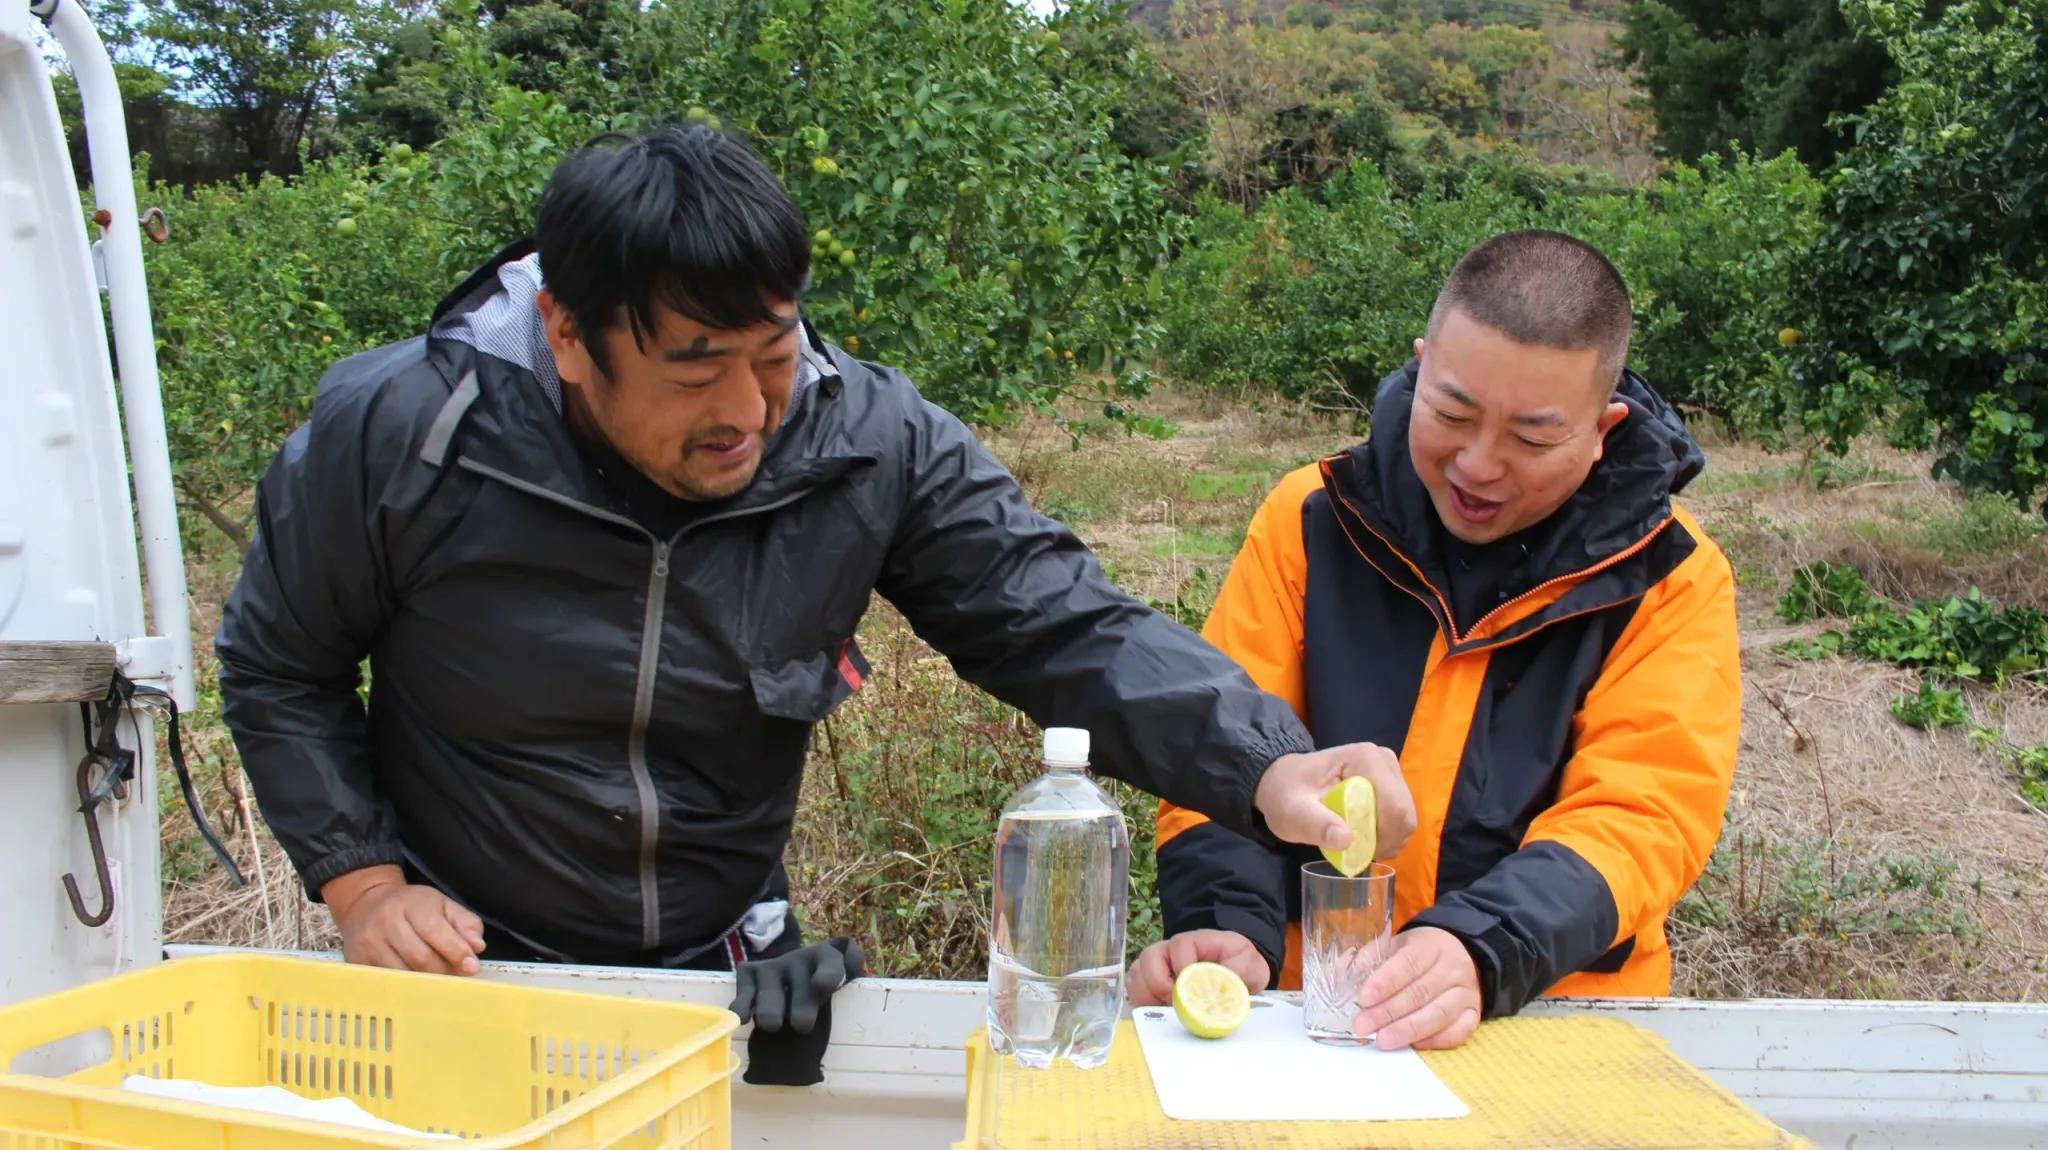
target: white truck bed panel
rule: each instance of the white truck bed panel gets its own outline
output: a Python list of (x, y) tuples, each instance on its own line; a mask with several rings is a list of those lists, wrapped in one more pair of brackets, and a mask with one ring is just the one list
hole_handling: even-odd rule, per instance
[[(139, 561), (120, 418), (86, 225), (32, 19), (23, 0), (0, 0), (0, 357), (0, 641), (100, 641), (128, 650), (145, 635)], [(121, 726), (121, 742), (138, 752), (137, 777), (146, 781), (98, 816), (118, 891), (114, 916), (103, 927), (87, 927), (74, 915), (60, 882), (74, 875), (90, 914), (103, 906), (77, 792), (76, 770), (86, 748), (75, 704), (0, 704), (0, 935), (0, 1003), (10, 1003), (116, 973), (137, 956), (154, 956), (161, 947), (156, 793), (152, 727), (147, 714)]]
[[(1573, 1000), (1539, 1002), (1529, 1013), (1598, 1013), (1625, 1019), (1663, 1036), (1677, 1053), (1784, 1127), (1830, 1149), (2048, 1147), (2048, 1006), (1814, 1001)], [(950, 1146), (964, 1131), (964, 1036), (983, 1021), (981, 984), (868, 978), (851, 983), (834, 998), (833, 1037), (820, 1087), (762, 1088), (734, 1081), (736, 1147), (778, 1149), (831, 1144), (837, 1150), (898, 1150)], [(482, 977), (536, 986), (723, 1005), (732, 997), (730, 975), (488, 963)], [(172, 948), (172, 957), (206, 952), (206, 948)], [(744, 1029), (735, 1048), (744, 1053)]]

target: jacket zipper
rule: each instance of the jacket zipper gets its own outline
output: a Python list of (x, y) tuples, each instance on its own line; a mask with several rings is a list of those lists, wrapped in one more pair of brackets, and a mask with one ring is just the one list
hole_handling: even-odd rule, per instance
[[(1461, 634), (1445, 597), (1410, 558), (1377, 530), (1342, 492), (1333, 492), (1358, 521), (1385, 547), (1405, 564), (1423, 586), (1429, 589), (1443, 609), (1449, 648), (1464, 643), (1467, 636), (1477, 634), (1493, 618), (1547, 589), (1563, 583), (1580, 580), (1628, 559), (1648, 546), (1675, 520), (1667, 515), (1629, 547), (1583, 569), (1550, 579), (1486, 613), (1467, 631)], [(1639, 596), (1630, 596), (1573, 614), (1578, 615), (1624, 603)], [(1380, 566), (1352, 539), (1354, 550), (1378, 571)], [(1428, 607), (1428, 600), (1409, 587), (1401, 588)], [(1381, 575), (1397, 586), (1403, 585), (1382, 569)], [(1349, 530), (1340, 516), (1339, 525), (1349, 537)], [(1327, 460), (1322, 468), (1326, 479), (1330, 476)]]
[(1633, 556), (1643, 550), (1663, 532), (1674, 520), (1668, 516), (1656, 523), (1640, 540), (1625, 549), (1580, 571), (1553, 578), (1496, 607), (1477, 620), (1469, 634), (1476, 634), (1484, 629), (1491, 620), (1528, 599), (1550, 588), (1566, 582), (1586, 578)]
[[(1434, 585), (1421, 570), (1400, 548), (1396, 547), (1381, 534), (1344, 494), (1333, 487), (1332, 492), (1364, 527), (1406, 565), (1420, 583), (1432, 593), (1442, 610), (1445, 627), (1453, 645), (1462, 640), (1457, 628), (1456, 618), (1445, 596)], [(1333, 478), (1329, 462), (1325, 460), (1321, 467), (1326, 483)], [(1399, 584), (1386, 572), (1382, 570), (1382, 575)], [(1363, 555), (1363, 549), (1358, 548), (1354, 539), (1353, 546)], [(1417, 599), (1423, 598), (1409, 589)], [(1367, 555), (1368, 563), (1373, 562)], [(1426, 607), (1428, 600), (1423, 600)]]
[(658, 881), (660, 805), (646, 757), (646, 733), (650, 722), (659, 652), (659, 638), (665, 610), (671, 543), (662, 541), (630, 518), (568, 498), (544, 487), (460, 456), (457, 465), (504, 483), (516, 489), (598, 519), (629, 528), (646, 538), (655, 548), (643, 614), (633, 708), (628, 733), (628, 764), (639, 810), (638, 875), (641, 908), (643, 949), (655, 949), (660, 943), (660, 903)]
[(651, 567), (640, 642), (641, 646), (628, 748), (629, 764), (640, 803), (640, 880), (643, 923), (643, 948), (652, 950), (660, 946), (660, 908), (657, 859), (661, 811), (646, 755), (646, 735), (651, 718), (660, 650), (660, 640), (666, 602), (671, 543), (657, 541)]
[(704, 525), (780, 509), (810, 494), (805, 488), (763, 506), (730, 510), (686, 524), (671, 540), (663, 541), (629, 518), (571, 499), (556, 492), (465, 457), (458, 457), (457, 465), (553, 503), (635, 531), (654, 545), (641, 633), (634, 703), (628, 737), (628, 766), (634, 782), (640, 815), (639, 872), (644, 949), (652, 950), (661, 946), (658, 853), (660, 834), (660, 805), (646, 754), (646, 737), (652, 714), (671, 555), (683, 536)]
[[(1358, 542), (1352, 534), (1350, 527), (1340, 515), (1337, 520), (1339, 527), (1360, 557), (1392, 585), (1410, 595), (1434, 617), (1435, 613), (1431, 608), (1430, 599), (1426, 597), (1395, 577), (1378, 563)], [(1447, 606), (1443, 616), (1444, 626), (1450, 637), (1448, 646), (1456, 645), (1457, 640), (1455, 619), (1449, 615)], [(1406, 562), (1406, 557), (1388, 544), (1388, 549)], [(1427, 587), (1434, 589), (1418, 572), (1418, 579)], [(1381, 538), (1381, 542), (1385, 545), (1385, 539), (1374, 532), (1376, 538)], [(1356, 515), (1355, 508), (1352, 513)], [(1368, 525), (1367, 530), (1372, 530)]]

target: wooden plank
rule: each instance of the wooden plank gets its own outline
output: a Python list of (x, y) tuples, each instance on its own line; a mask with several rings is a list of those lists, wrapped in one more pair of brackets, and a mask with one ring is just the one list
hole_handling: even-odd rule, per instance
[(0, 704), (54, 703), (98, 700), (106, 696), (116, 665), (116, 650), (112, 643), (85, 641), (0, 640)]

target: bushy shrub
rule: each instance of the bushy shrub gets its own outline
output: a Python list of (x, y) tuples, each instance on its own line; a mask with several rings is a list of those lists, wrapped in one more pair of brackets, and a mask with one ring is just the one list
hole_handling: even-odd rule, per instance
[(1798, 407), (1808, 427), (1838, 448), (1887, 419), (1896, 438), (1914, 447), (1939, 440), (1938, 472), (1970, 485), (2034, 500), (2048, 487), (2048, 232), (2048, 4), (2040, 0), (1976, 0), (1955, 3), (1929, 24), (1918, 0), (1850, 0), (1843, 7), (1853, 26), (1883, 42), (1901, 74), (1898, 83), (1853, 122), (1856, 141), (1829, 176), (1810, 284), (1816, 324)]
[(1649, 188), (1626, 196), (1583, 197), (1558, 217), (1559, 225), (1596, 245), (1613, 260), (1629, 285), (1636, 314), (1631, 360), (1668, 400), (1718, 417), (1739, 429), (1777, 431), (1790, 358), (1804, 324), (1801, 261), (1818, 233), (1821, 183), (1789, 152), (1767, 161), (1738, 154), (1731, 160), (1709, 155), (1696, 167), (1679, 164)]
[(253, 481), (287, 434), (304, 419), (315, 384), (327, 366), (344, 355), (419, 332), (431, 307), (448, 286), (437, 256), (454, 242), (460, 229), (441, 218), (422, 173), (425, 157), (393, 155), (375, 167), (323, 160), (288, 180), (273, 176), (182, 190), (160, 185), (148, 189), (144, 202), (163, 205), (170, 223), (169, 240), (145, 251), (172, 461), (183, 502), (239, 543), (245, 536), (235, 497)]
[(147, 254), (168, 394), (173, 454), (188, 503), (232, 535), (241, 531), (231, 508), (309, 405), (320, 371), (341, 354), (422, 332), (433, 303), (485, 257), (525, 232), (549, 171), (566, 153), (604, 131), (683, 121), (709, 122), (744, 135), (782, 177), (817, 234), (808, 317), (849, 351), (904, 367), (931, 398), (973, 422), (996, 423), (1017, 409), (1080, 397), (1108, 416), (1135, 421), (1126, 401), (1145, 392), (1164, 262), (1182, 224), (1165, 197), (1166, 163), (1130, 159), (1111, 139), (1122, 95), (1148, 75), (1109, 5), (1071, 3), (1048, 25), (1016, 5), (930, 5), (910, 0), (738, 0), (726, 4), (658, 3), (630, 15), (635, 24), (619, 68), (564, 76), (564, 96), (519, 87), (489, 39), (446, 28), (434, 57), (455, 107), (452, 129), (428, 149), (380, 141), (377, 161), (320, 161), (297, 178), (144, 193), (171, 213), (173, 241)]
[(1456, 197), (1431, 189), (1412, 199), (1399, 196), (1375, 167), (1361, 163), (1330, 182), (1318, 197), (1291, 190), (1272, 196), (1252, 215), (1216, 200), (1203, 204), (1187, 247), (1172, 267), (1165, 309), (1163, 350), (1168, 367), (1181, 378), (1212, 386), (1251, 385), (1301, 397), (1334, 386), (1367, 400), (1379, 378), (1408, 359), (1441, 282), (1462, 252), (1491, 234), (1536, 222), (1533, 205), (1487, 183), (1472, 184)]
[(1627, 194), (1604, 192), (1502, 160), (1434, 172), (1417, 195), (1405, 196), (1372, 166), (1360, 163), (1318, 195), (1292, 191), (1269, 199), (1253, 214), (1214, 200), (1201, 206), (1189, 244), (1170, 272), (1163, 350), (1174, 373), (1200, 384), (1271, 387), (1297, 397), (1334, 384), (1367, 401), (1377, 380), (1407, 359), (1445, 276), (1468, 248), (1497, 232), (1540, 225), (1577, 235), (1605, 251), (1628, 281), (1637, 313), (1632, 361), (1668, 399), (1744, 425), (1769, 424), (1781, 404), (1787, 344), (1796, 340), (1793, 293), (1797, 262), (1817, 231), (1818, 182), (1790, 154), (1771, 161), (1710, 159), (1697, 168), (1680, 166), (1649, 189)]

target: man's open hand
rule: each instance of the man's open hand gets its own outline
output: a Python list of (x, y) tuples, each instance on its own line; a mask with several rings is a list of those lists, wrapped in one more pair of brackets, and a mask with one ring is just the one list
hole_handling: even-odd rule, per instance
[(1396, 935), (1394, 955), (1369, 978), (1359, 993), (1360, 1009), (1354, 1020), (1355, 1034), (1382, 1049), (1449, 1049), (1467, 1040), (1480, 1025), (1482, 1006), (1478, 973), (1468, 950), (1456, 936), (1437, 928), (1417, 927)]
[(1260, 779), (1254, 801), (1272, 833), (1283, 841), (1341, 850), (1349, 846), (1352, 834), (1342, 818), (1322, 804), (1323, 795), (1344, 777), (1365, 777), (1374, 787), (1377, 803), (1377, 859), (1395, 856), (1416, 828), (1418, 814), (1394, 752), (1373, 744), (1356, 743), (1305, 753), (1285, 755), (1273, 762)]
[(1235, 931), (1201, 929), (1182, 932), (1145, 948), (1131, 967), (1126, 989), (1133, 1006), (1164, 1005), (1171, 1001), (1174, 981), (1183, 969), (1196, 962), (1215, 962), (1232, 970), (1243, 979), (1250, 993), (1256, 994), (1265, 989), (1270, 976), (1269, 964), (1247, 937)]
[(397, 867), (377, 867), (342, 875), (322, 888), (322, 897), (331, 910), (344, 941), (343, 956), (350, 963), (426, 972), (470, 975), (477, 972), (484, 945), (482, 923), (478, 916), (430, 886), (408, 884)]

